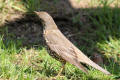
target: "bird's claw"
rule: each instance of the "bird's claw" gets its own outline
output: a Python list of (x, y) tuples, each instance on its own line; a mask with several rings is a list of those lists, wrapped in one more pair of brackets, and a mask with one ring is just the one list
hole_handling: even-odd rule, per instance
[(50, 77), (52, 78), (49, 80), (55, 80), (60, 79), (66, 77), (64, 76), (58, 75), (54, 77)]

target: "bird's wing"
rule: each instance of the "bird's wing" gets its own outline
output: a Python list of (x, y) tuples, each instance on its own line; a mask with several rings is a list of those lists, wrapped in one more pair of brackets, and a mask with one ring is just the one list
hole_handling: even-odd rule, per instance
[(50, 49), (53, 50), (60, 56), (65, 60), (70, 63), (74, 65), (80, 69), (84, 72), (86, 72), (87, 74), (87, 72), (86, 68), (83, 67), (77, 59), (77, 58), (72, 49), (73, 48), (66, 47), (63, 45), (64, 46), (60, 45), (54, 44), (49, 44)]
[(70, 63), (73, 64), (83, 71), (86, 72), (87, 72), (85, 68), (80, 64), (80, 62), (85, 63), (103, 72), (106, 74), (110, 74), (110, 73), (98, 65), (92, 61), (86, 56), (76, 47), (58, 30), (57, 30), (53, 32), (52, 32), (47, 35), (46, 34), (46, 39), (48, 42), (47, 43), (51, 50), (55, 51), (57, 54)]

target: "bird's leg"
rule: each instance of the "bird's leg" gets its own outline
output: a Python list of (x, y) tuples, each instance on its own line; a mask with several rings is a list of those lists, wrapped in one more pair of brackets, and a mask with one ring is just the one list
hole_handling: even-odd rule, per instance
[(64, 70), (65, 66), (65, 64), (62, 64), (62, 66), (57, 76), (58, 77), (60, 77), (63, 70)]
[(56, 76), (51, 79), (63, 78), (65, 76), (61, 76), (61, 74), (65, 67), (66, 62), (61, 64), (63, 65), (62, 66), (60, 70), (57, 75), (58, 76)]

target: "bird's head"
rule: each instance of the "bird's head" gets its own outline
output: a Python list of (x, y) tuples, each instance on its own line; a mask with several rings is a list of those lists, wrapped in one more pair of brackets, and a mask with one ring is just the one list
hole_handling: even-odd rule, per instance
[(53, 19), (47, 12), (41, 11), (40, 12), (34, 11), (36, 15), (40, 18), (41, 21), (42, 19), (42, 24), (46, 27), (51, 27), (49, 26), (56, 27), (53, 25), (56, 25)]
[(52, 18), (47, 12), (41, 11), (40, 12), (34, 11), (41, 20), (45, 22), (52, 21), (53, 19)]

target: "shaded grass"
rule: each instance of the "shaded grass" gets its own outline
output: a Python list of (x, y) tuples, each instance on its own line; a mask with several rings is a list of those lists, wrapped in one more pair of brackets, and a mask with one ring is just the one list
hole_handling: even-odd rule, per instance
[(102, 49), (99, 51), (102, 51), (106, 54), (104, 55), (109, 55), (110, 57), (110, 54), (113, 58), (113, 56), (117, 56), (115, 59), (119, 56), (116, 55), (119, 55), (119, 44), (120, 32), (119, 27), (120, 29), (120, 22), (119, 24), (120, 20), (120, 8), (117, 7), (117, 4), (116, 6), (113, 10), (111, 7), (110, 9), (108, 5), (104, 4), (104, 6), (100, 11), (98, 7), (98, 11), (94, 13), (93, 12), (93, 16), (90, 16), (90, 18), (92, 21), (92, 25), (94, 25), (94, 26), (97, 30), (93, 32), (97, 35), (95, 36), (100, 36), (96, 38), (98, 39), (97, 40), (96, 44), (99, 49)]

